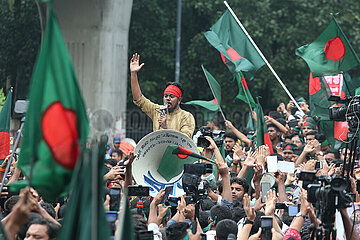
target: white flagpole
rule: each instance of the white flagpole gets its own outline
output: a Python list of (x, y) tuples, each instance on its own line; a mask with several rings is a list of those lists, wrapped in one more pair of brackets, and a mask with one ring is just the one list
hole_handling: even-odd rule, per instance
[(225, 122), (226, 120), (226, 119), (221, 107), (219, 103), (220, 99), (217, 99), (210, 83), (204, 68), (205, 67), (201, 66), (205, 76), (210, 88), (215, 100), (216, 100), (219, 107), (220, 112), (224, 120)]
[(267, 60), (255, 43), (244, 27), (231, 8), (227, 2), (228, 1), (224, 1), (224, 3), (232, 15), (243, 31), (248, 38), (259, 54), (262, 58), (273, 74), (285, 91), (290, 98), (296, 106), (301, 113), (304, 114), (304, 113), (299, 106), (294, 98), (283, 83), (277, 74)]

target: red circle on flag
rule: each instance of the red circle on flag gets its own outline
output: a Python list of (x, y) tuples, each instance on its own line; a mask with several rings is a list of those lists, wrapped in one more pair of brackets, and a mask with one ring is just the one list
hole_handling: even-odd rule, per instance
[(70, 170), (74, 169), (78, 158), (80, 154), (79, 138), (77, 128), (77, 120), (76, 113), (71, 109), (67, 109), (59, 102), (53, 102), (44, 112), (42, 116), (41, 125), (43, 137), (50, 150), (55, 161), (60, 165), (66, 169)]
[(334, 61), (338, 61), (342, 59), (343, 59), (344, 56), (346, 51), (345, 47), (342, 41), (339, 37), (337, 37), (329, 40), (326, 44), (325, 49), (324, 47), (325, 57), (328, 58), (330, 60)]

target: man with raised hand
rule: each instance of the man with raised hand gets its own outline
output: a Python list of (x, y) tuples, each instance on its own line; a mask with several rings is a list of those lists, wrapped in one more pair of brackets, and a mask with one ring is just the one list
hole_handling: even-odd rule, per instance
[(136, 52), (132, 57), (130, 61), (131, 87), (134, 103), (141, 108), (141, 110), (147, 114), (151, 118), (153, 122), (153, 129), (154, 131), (162, 129), (173, 129), (181, 132), (185, 134), (191, 138), (193, 134), (195, 127), (195, 120), (192, 114), (188, 112), (181, 109), (180, 104), (184, 90), (181, 84), (176, 82), (171, 82), (167, 83), (164, 92), (163, 102), (163, 106), (153, 103), (142, 94), (138, 81), (137, 73), (144, 65), (145, 63), (139, 64), (140, 54), (139, 56)]

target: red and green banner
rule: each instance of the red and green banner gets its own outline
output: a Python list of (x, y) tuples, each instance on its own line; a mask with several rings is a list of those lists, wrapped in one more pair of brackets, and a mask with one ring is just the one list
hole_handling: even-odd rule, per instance
[(331, 121), (329, 117), (329, 107), (334, 106), (341, 106), (335, 102), (329, 101), (328, 98), (331, 93), (336, 95), (340, 95), (342, 98), (346, 96), (353, 96), (357, 88), (360, 87), (360, 78), (352, 78), (346, 73), (341, 77), (337, 76), (315, 77), (310, 73), (309, 82), (309, 91), (310, 105), (311, 115), (319, 119), (319, 132), (324, 134), (326, 137), (328, 142), (332, 145), (333, 149), (337, 149), (341, 147), (342, 141), (346, 140), (348, 130), (349, 131), (347, 122)]
[[(236, 74), (236, 78), (238, 85), (239, 91), (236, 97), (237, 98), (248, 104), (252, 104), (251, 105), (254, 109), (256, 106), (256, 104), (250, 92), (248, 87), (244, 76), (240, 70), (239, 74)], [(249, 103), (248, 101), (249, 99)]]
[(243, 71), (247, 79), (250, 80), (253, 78), (257, 70), (262, 67), (265, 63), (255, 48), (229, 11), (227, 10), (215, 24), (204, 34), (209, 43), (219, 51), (224, 62), (232, 73), (234, 74), (238, 72)]
[[(27, 178), (32, 175), (31, 184), (42, 195), (45, 200), (50, 201), (54, 200), (56, 197), (69, 191), (71, 176), (81, 152), (86, 143), (89, 130), (89, 125), (85, 107), (77, 81), (74, 69), (54, 13), (53, 7), (49, 3), (49, 13), (44, 37), (39, 55), (36, 62), (32, 78), (29, 97), (29, 102), (24, 129), (24, 133), (21, 146), (21, 151), (18, 166)], [(25, 186), (27, 182), (20, 182), (13, 184), (16, 186)], [(30, 174), (31, 168), (33, 172)]]
[(327, 27), (314, 42), (301, 47), (296, 50), (296, 54), (304, 59), (308, 65), (314, 77), (321, 76), (334, 75), (342, 72), (346, 72), (353, 68), (357, 66), (360, 62), (359, 58), (353, 49), (350, 43), (341, 29), (336, 20), (334, 16), (332, 16), (332, 20)]
[(260, 147), (262, 145), (266, 145), (269, 147), (271, 155), (273, 153), (274, 153), (272, 145), (268, 131), (266, 123), (265, 123), (263, 111), (261, 106), (259, 102), (258, 101), (256, 109), (257, 117), (257, 122), (256, 131), (257, 129), (256, 137), (256, 141), (257, 147)]
[(12, 90), (10, 90), (5, 102), (1, 110), (0, 115), (0, 161), (2, 161), (9, 155), (10, 149), (10, 128), (11, 112), (12, 94)]

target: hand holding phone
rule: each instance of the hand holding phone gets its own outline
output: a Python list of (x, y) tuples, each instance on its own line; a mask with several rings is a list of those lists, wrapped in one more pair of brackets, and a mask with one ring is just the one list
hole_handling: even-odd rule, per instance
[(261, 185), (261, 189), (262, 197), (261, 202), (264, 203), (265, 203), (265, 196), (268, 197), (267, 193), (271, 188), (271, 187), (270, 183), (266, 182), (262, 182)]
[(173, 190), (173, 185), (169, 186), (166, 186), (165, 188), (165, 192), (160, 202), (160, 204), (166, 203), (165, 202), (168, 198), (170, 194)]
[(273, 217), (271, 216), (261, 216), (261, 230), (262, 228), (261, 236), (261, 240), (271, 240), (272, 238), (272, 234), (271, 230), (273, 226)]

